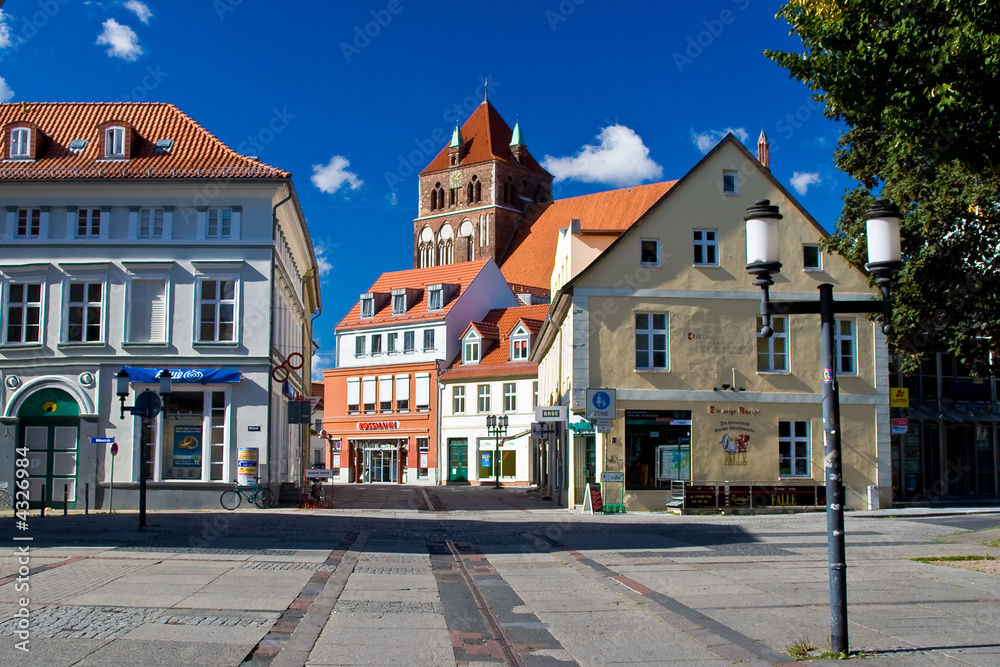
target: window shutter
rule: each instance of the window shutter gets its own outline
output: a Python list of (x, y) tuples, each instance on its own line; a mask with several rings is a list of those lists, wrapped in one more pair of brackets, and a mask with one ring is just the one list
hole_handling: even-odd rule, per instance
[(417, 407), (428, 407), (429, 405), (430, 386), (429, 381), (429, 374), (418, 374), (415, 376), (416, 384), (415, 399)]
[(396, 397), (397, 401), (404, 400), (409, 400), (409, 375), (396, 375)]
[(132, 281), (131, 309), (130, 318), (129, 340), (133, 342), (165, 342), (165, 322), (166, 316), (165, 279), (138, 279)]
[(376, 377), (365, 377), (363, 380), (363, 396), (365, 404), (371, 404), (375, 403), (376, 383)]
[(359, 405), (360, 401), (360, 378), (348, 378), (347, 383), (347, 405)]
[(390, 402), (392, 399), (392, 385), (393, 377), (391, 376), (382, 376), (378, 378), (379, 388), (378, 386), (379, 394), (379, 400), (382, 402)]

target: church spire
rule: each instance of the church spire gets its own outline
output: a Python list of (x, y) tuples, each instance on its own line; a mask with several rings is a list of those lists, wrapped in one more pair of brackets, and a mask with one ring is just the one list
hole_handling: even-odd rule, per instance
[(526, 146), (526, 142), (525, 144), (522, 133), (519, 127), (519, 122), (520, 121), (516, 122), (512, 133), (512, 137), (509, 145), (510, 147), (521, 146)]
[(763, 129), (762, 129), (757, 146), (757, 156), (761, 166), (769, 171), (769, 142)]

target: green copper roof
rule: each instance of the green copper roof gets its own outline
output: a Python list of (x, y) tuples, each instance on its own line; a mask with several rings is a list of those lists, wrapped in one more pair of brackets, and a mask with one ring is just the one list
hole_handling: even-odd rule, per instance
[(457, 126), (453, 129), (453, 133), (449, 147), (457, 147), (461, 145), (462, 141), (460, 130), (461, 129)]
[(516, 122), (513, 131), (510, 146), (526, 146), (519, 127), (519, 122)]

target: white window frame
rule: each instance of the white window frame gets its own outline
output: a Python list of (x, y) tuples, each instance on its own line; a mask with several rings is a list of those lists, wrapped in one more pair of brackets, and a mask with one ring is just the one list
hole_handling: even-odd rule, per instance
[(355, 336), (355, 357), (361, 357), (366, 356), (366, 351), (367, 335), (362, 334)]
[[(835, 319), (834, 334), (834, 345), (837, 375), (858, 375), (857, 343), (857, 322), (853, 317), (843, 319)], [(843, 331), (846, 324), (847, 331)]]
[[(234, 232), (236, 225), (236, 217), (234, 209), (230, 207), (216, 207), (207, 209), (206, 214), (205, 238), (214, 240), (221, 239), (231, 239), (236, 238)], [(225, 230), (225, 221), (226, 213), (228, 213), (229, 223), (228, 231)], [(213, 231), (213, 212), (216, 218)]]
[(465, 414), (466, 408), (466, 387), (463, 385), (454, 385), (452, 388), (452, 413), (458, 415)]
[(386, 350), (387, 354), (397, 354), (401, 352), (398, 346), (399, 335), (398, 332), (389, 332), (387, 335)]
[(443, 298), (444, 294), (443, 285), (439, 284), (435, 285), (430, 285), (427, 287), (428, 299), (428, 311), (434, 311), (443, 309)]
[(375, 317), (375, 296), (371, 294), (361, 294), (361, 319), (367, 319), (370, 317)]
[[(779, 420), (778, 429), (779, 463), (779, 477), (809, 477), (811, 460), (811, 439), (810, 435), (811, 425), (808, 420)], [(783, 458), (789, 460), (789, 472), (781, 473), (781, 463)], [(799, 456), (795, 450), (798, 444), (805, 444), (805, 455)], [(783, 423), (789, 425), (789, 434), (785, 436), (780, 435)], [(804, 425), (806, 434), (802, 435), (797, 433), (799, 425)]]
[(76, 238), (101, 238), (102, 234), (104, 217), (100, 208), (86, 207), (77, 208), (76, 218), (75, 233)]
[(104, 146), (106, 159), (123, 159), (126, 157), (125, 152), (125, 127), (121, 126), (112, 126), (105, 129), (105, 142)]
[(384, 354), (382, 347), (382, 334), (370, 334), (370, 354), (373, 356), (380, 356)]
[[(141, 208), (138, 212), (137, 238), (142, 239), (160, 239), (164, 238), (164, 222), (165, 212), (163, 208)], [(144, 217), (146, 229), (144, 233)]]
[[(195, 329), (193, 339), (196, 344), (221, 344), (228, 345), (239, 344), (241, 331), (240, 323), (242, 283), (238, 274), (229, 274), (207, 275), (197, 274)], [(203, 293), (205, 283), (210, 282), (220, 283), (231, 280), (234, 284), (234, 294), (233, 299), (222, 299), (221, 292), (218, 298), (206, 300)], [(202, 337), (202, 306), (208, 304), (214, 304), (216, 308), (216, 320), (214, 324), (215, 339), (206, 339)], [(219, 340), (219, 331), (221, 323), (219, 313), (223, 305), (232, 305), (233, 311), (233, 339)]]
[[(106, 340), (107, 312), (107, 282), (103, 279), (90, 279), (83, 277), (73, 277), (63, 282), (63, 311), (64, 315), (61, 328), (61, 343), (68, 345), (104, 345)], [(86, 333), (87, 326), (85, 316), (81, 326), (82, 332), (80, 340), (70, 340), (71, 315), (74, 309), (83, 309), (82, 315), (86, 315), (95, 304), (99, 311), (98, 336), (97, 340), (86, 340)], [(89, 301), (89, 285), (99, 285), (101, 292), (99, 302)], [(85, 293), (82, 301), (74, 301), (72, 297), (73, 285), (83, 285)]]
[[(719, 255), (718, 230), (702, 229), (693, 229), (694, 266), (719, 266)], [(714, 255), (714, 261), (708, 261), (709, 251)], [(702, 261), (698, 261), (699, 251), (701, 256)], [(712, 238), (708, 238), (710, 234)]]
[(503, 383), (503, 389), (504, 403), (503, 410), (505, 413), (516, 412), (517, 408), (517, 382), (512, 382), (510, 383)]
[(411, 330), (403, 331), (403, 354), (415, 353), (415, 331)]
[[(769, 338), (763, 338), (760, 333), (762, 326), (762, 321), (758, 315), (756, 320), (758, 348), (757, 349), (757, 373), (779, 373), (786, 374), (790, 372), (789, 320), (787, 316), (772, 315), (770, 319), (773, 333)], [(775, 360), (778, 356), (782, 356), (785, 360), (782, 368), (776, 368)], [(767, 368), (761, 368), (761, 354), (765, 354), (768, 363)], [(782, 340), (783, 352), (775, 352), (775, 343)], [(767, 348), (766, 353), (760, 349), (761, 341), (766, 341)]]
[[(42, 238), (44, 223), (45, 211), (38, 207), (19, 207), (16, 212), (15, 218), (13, 222), (14, 226), (12, 236), (17, 239), (37, 239)], [(23, 234), (21, 232), (21, 221), (22, 211), (25, 218), (25, 230)], [(37, 225), (32, 224), (32, 220), (37, 214)]]
[[(510, 361), (527, 361), (530, 357), (531, 353), (530, 344), (530, 334), (523, 326), (519, 325), (511, 335), (510, 352)], [(519, 347), (523, 348), (519, 354)], [(523, 342), (523, 346), (518, 345)]]
[(393, 289), (391, 294), (392, 308), (392, 315), (401, 315), (407, 313), (407, 294), (405, 289)]
[[(723, 194), (728, 195), (739, 195), (739, 173), (735, 170), (723, 170), (721, 189)], [(727, 177), (731, 177), (732, 187), (728, 189), (726, 184), (727, 180)]]
[[(126, 313), (125, 330), (123, 338), (123, 345), (169, 345), (171, 330), (171, 283), (168, 275), (146, 274), (139, 274), (129, 277), (127, 286), (126, 303)], [(163, 340), (134, 340), (133, 322), (135, 305), (134, 301), (137, 281), (162, 281), (164, 290), (163, 307)], [(150, 316), (151, 330), (153, 321), (151, 311)]]
[(10, 153), (9, 157), (12, 159), (26, 159), (31, 157), (30, 143), (31, 141), (31, 132), (30, 128), (24, 127), (16, 127), (11, 129), (10, 142)]
[[(45, 340), (47, 282), (40, 278), (27, 278), (23, 279), (11, 280), (4, 283), (2, 319), (0, 319), (4, 344), (12, 346), (42, 346)], [(18, 307), (22, 308), (21, 331), (21, 340), (10, 340), (9, 336), (12, 307)], [(27, 330), (25, 315), (30, 311), (36, 311), (38, 323), (38, 340), (24, 340), (24, 336)], [(39, 285), (39, 301), (27, 301), (28, 286)], [(23, 286), (22, 295), (22, 300), (15, 303), (11, 303), (11, 294), (13, 286)]]
[[(658, 239), (642, 238), (644, 239), (640, 239), (640, 256), (639, 260), (640, 265), (649, 266), (660, 266), (660, 243)], [(653, 251), (654, 259), (651, 261), (647, 261), (643, 259), (644, 247), (647, 244), (653, 244)]]
[[(823, 253), (820, 244), (803, 243), (803, 271), (823, 271)], [(817, 257), (817, 266), (806, 266), (805, 253), (806, 248), (815, 248)]]
[(486, 414), (491, 412), (491, 384), (479, 384), (477, 387), (477, 413), (482, 414)]
[[(670, 342), (669, 338), (670, 322), (669, 312), (636, 312), (633, 320), (635, 328), (635, 367), (637, 371), (670, 371)], [(664, 362), (663, 366), (655, 364), (654, 355), (662, 350), (664, 356)], [(656, 317), (664, 317), (664, 328), (659, 328), (654, 326)], [(647, 356), (646, 365), (640, 364), (639, 354), (644, 352)], [(646, 324), (645, 328), (640, 327), (640, 317), (646, 317)], [(663, 346), (661, 350), (657, 348), (658, 339), (662, 335)], [(639, 342), (645, 342), (645, 347), (641, 350)]]
[(479, 363), (481, 359), (482, 341), (481, 337), (472, 329), (463, 339), (462, 344), (463, 353), (462, 360), (463, 365), (474, 365)]

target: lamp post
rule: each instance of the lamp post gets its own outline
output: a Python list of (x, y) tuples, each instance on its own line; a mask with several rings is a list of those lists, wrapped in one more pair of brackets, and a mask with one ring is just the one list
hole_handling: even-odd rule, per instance
[(146, 432), (147, 419), (153, 419), (165, 405), (171, 391), (171, 373), (166, 369), (162, 369), (156, 376), (158, 383), (158, 396), (148, 389), (144, 390), (136, 399), (134, 406), (126, 406), (125, 401), (130, 389), (130, 376), (124, 368), (116, 376), (116, 393), (120, 400), (120, 418), (124, 419), (125, 410), (128, 409), (133, 416), (138, 416), (142, 418), (140, 435), (139, 454), (139, 530), (145, 530), (146, 524), (146, 477), (147, 457), (146, 444), (143, 440), (143, 436)]
[(495, 488), (500, 488), (499, 481), (500, 464), (499, 453), (500, 439), (506, 434), (508, 426), (508, 415), (499, 416), (489, 415), (487, 418), (487, 427), (490, 437), (495, 438), (495, 456), (494, 461), (495, 483)]
[(782, 218), (777, 207), (766, 200), (758, 200), (746, 213), (747, 270), (761, 289), (761, 337), (772, 336), (771, 316), (775, 314), (819, 314), (821, 318), (822, 392), (822, 409), (824, 429), (828, 548), (831, 619), (831, 650), (835, 653), (848, 653), (846, 563), (843, 504), (844, 498), (840, 428), (839, 390), (836, 379), (835, 340), (835, 315), (839, 313), (882, 313), (884, 334), (891, 333), (891, 303), (889, 289), (893, 275), (901, 265), (899, 226), (900, 212), (896, 206), (884, 200), (878, 200), (866, 214), (869, 258), (866, 269), (875, 275), (882, 297), (881, 301), (849, 302), (834, 302), (833, 285), (827, 284), (819, 285), (819, 301), (796, 301), (776, 303), (770, 301), (769, 288), (773, 283), (771, 274), (780, 272), (778, 221)]

